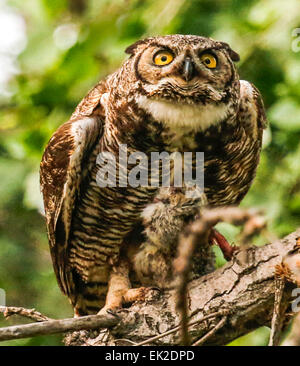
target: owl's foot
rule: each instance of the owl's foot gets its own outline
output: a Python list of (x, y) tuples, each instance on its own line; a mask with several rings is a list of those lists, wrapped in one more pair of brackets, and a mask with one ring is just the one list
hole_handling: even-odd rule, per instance
[(149, 292), (149, 289), (146, 287), (142, 287), (138, 288), (135, 288), (129, 289), (123, 297), (124, 303), (132, 303), (136, 301), (145, 301), (147, 293)]
[(234, 253), (238, 248), (235, 246), (231, 246), (225, 237), (221, 234), (215, 229), (212, 229), (211, 232), (209, 239), (209, 240), (215, 244), (217, 244), (220, 248), (221, 249), (225, 259), (228, 261), (232, 259)]
[(151, 301), (158, 298), (159, 297), (161, 293), (161, 289), (157, 287), (142, 287), (138, 288), (135, 288), (129, 289), (124, 297), (124, 303), (132, 303), (138, 301), (140, 302)]
[(129, 263), (125, 260), (121, 260), (118, 264), (113, 266), (111, 271), (108, 286), (108, 290), (105, 305), (98, 313), (104, 315), (109, 311), (113, 312), (121, 308), (124, 303), (132, 303), (136, 301), (145, 301), (147, 298), (149, 292), (155, 288), (149, 287), (131, 288), (129, 277)]
[(111, 293), (109, 299), (106, 303), (104, 307), (97, 314), (104, 315), (110, 313), (115, 313), (115, 311), (121, 309), (123, 304), (132, 303), (138, 301), (145, 301), (152, 296), (153, 289), (160, 292), (160, 289), (156, 287), (141, 287), (137, 288), (132, 288), (128, 289), (121, 294), (120, 292)]
[(122, 307), (115, 308), (111, 308), (113, 307), (108, 304), (101, 308), (101, 310), (96, 314), (99, 315), (108, 315), (106, 314), (116, 315), (116, 311), (120, 309)]

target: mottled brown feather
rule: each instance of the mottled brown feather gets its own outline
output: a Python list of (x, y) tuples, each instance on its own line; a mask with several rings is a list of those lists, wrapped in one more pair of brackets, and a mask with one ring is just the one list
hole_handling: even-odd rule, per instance
[[(98, 141), (103, 131), (103, 122), (101, 118), (101, 108), (100, 101), (102, 95), (105, 90), (105, 84), (101, 83), (94, 87), (78, 106), (72, 116), (71, 119), (58, 128), (50, 140), (44, 152), (40, 166), (40, 181), (42, 193), (43, 194), (47, 228), (53, 264), (59, 285), (64, 293), (71, 294), (72, 281), (70, 279), (70, 272), (67, 268), (68, 262), (67, 254), (68, 248), (68, 238), (76, 196), (80, 195), (80, 184), (84, 176), (83, 168), (76, 172), (70, 170), (70, 165), (71, 159), (75, 152), (79, 149), (78, 155), (75, 160), (80, 167), (85, 156), (88, 156), (91, 149), (96, 141)], [(76, 132), (72, 130), (76, 124), (80, 124), (87, 117), (93, 115), (93, 122), (87, 126), (83, 126), (83, 132), (86, 137), (86, 141), (76, 141)], [(74, 184), (67, 186), (68, 180), (72, 180)], [(97, 114), (94, 113), (97, 108), (100, 110)], [(66, 206), (66, 198), (70, 202)]]

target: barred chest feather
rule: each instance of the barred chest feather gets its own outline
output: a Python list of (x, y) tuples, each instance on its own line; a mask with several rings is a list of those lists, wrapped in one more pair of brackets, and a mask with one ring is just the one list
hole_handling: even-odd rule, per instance
[(187, 151), (204, 153), (204, 189), (209, 205), (213, 206), (217, 206), (238, 204), (247, 192), (255, 176), (257, 166), (261, 147), (261, 138), (253, 139), (252, 135), (244, 128), (243, 124), (229, 121), (225, 121), (217, 125), (213, 125), (204, 131), (196, 131), (191, 128), (185, 128), (179, 129), (174, 133), (167, 134), (166, 144), (168, 151), (178, 151), (183, 152)]
[[(211, 123), (209, 127), (203, 130), (183, 124), (173, 128), (153, 119), (148, 113), (144, 113), (133, 103), (130, 107), (131, 118), (126, 118), (126, 111), (122, 110), (122, 122), (115, 118), (113, 124), (108, 121), (103, 137), (95, 147), (87, 165), (89, 171), (81, 186), (80, 192), (73, 218), (70, 242), (70, 262), (87, 282), (92, 278), (100, 282), (103, 276), (94, 263), (102, 265), (113, 258), (118, 256), (120, 247), (124, 239), (134, 227), (134, 223), (140, 222), (143, 209), (152, 202), (158, 191), (156, 187), (112, 187), (100, 188), (97, 183), (97, 174), (99, 167), (96, 163), (97, 155), (103, 151), (108, 151), (117, 156), (119, 144), (127, 144), (130, 151), (143, 151), (149, 156), (151, 151), (204, 152), (204, 189), (209, 205), (216, 206), (238, 204), (247, 192), (255, 175), (260, 149), (260, 139), (255, 140), (240, 121), (230, 119), (217, 123)], [(132, 111), (135, 115), (135, 126), (132, 121)], [(93, 256), (89, 255), (92, 248)]]

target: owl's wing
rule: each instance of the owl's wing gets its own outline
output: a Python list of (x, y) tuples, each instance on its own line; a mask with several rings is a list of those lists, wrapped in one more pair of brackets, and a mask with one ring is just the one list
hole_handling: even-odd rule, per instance
[(260, 93), (258, 89), (251, 83), (247, 81), (240, 80), (240, 100), (239, 117), (244, 127), (247, 132), (251, 133), (254, 138), (258, 138), (261, 143), (263, 129), (267, 128), (267, 121), (263, 101)]
[(73, 210), (75, 203), (80, 191), (80, 185), (87, 172), (84, 168), (84, 164), (91, 151), (102, 135), (104, 122), (103, 111), (101, 108), (101, 97), (105, 91), (105, 85), (100, 84), (90, 91), (90, 92), (77, 107), (70, 120), (62, 125), (54, 134), (50, 140), (44, 152), (40, 166), (40, 183), (44, 201), (47, 228), (51, 254), (54, 268), (60, 287), (64, 293), (70, 294), (72, 285), (70, 277), (70, 271), (66, 270), (67, 262), (68, 240)]

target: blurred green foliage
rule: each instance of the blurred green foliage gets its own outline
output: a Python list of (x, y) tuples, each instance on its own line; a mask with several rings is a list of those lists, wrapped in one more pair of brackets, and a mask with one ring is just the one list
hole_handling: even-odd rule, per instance
[[(270, 230), (278, 236), (288, 234), (300, 224), (300, 51), (296, 52), (297, 41), (294, 29), (300, 26), (300, 0), (244, 0), (109, 0), (7, 0), (7, 5), (24, 17), (26, 24), (27, 46), (18, 58), (20, 73), (10, 81), (9, 88), (12, 96), (0, 96), (0, 288), (6, 289), (7, 305), (34, 307), (51, 317), (62, 318), (73, 314), (67, 300), (59, 291), (52, 268), (41, 209), (38, 175), (39, 164), (44, 147), (54, 130), (68, 118), (79, 101), (97, 81), (117, 68), (125, 57), (124, 49), (139, 38), (151, 35), (178, 33), (204, 35), (228, 42), (242, 57), (238, 66), (241, 78), (253, 82), (263, 94), (270, 125), (265, 135), (264, 149), (256, 180), (242, 206), (262, 207), (268, 217)], [(232, 343), (235, 345), (263, 345), (267, 343), (268, 330), (263, 328)], [(2, 343), (24, 345), (48, 345), (61, 344), (59, 335)], [(233, 241), (238, 230), (228, 225), (221, 225), (222, 231)], [(21, 322), (20, 318), (8, 321), (0, 321), (1, 326)], [(218, 265), (225, 263), (219, 254)], [(259, 239), (256, 244), (263, 244), (264, 239)]]

